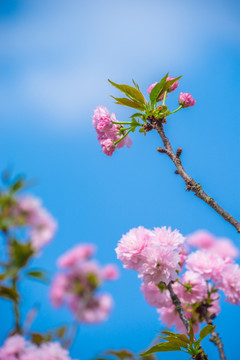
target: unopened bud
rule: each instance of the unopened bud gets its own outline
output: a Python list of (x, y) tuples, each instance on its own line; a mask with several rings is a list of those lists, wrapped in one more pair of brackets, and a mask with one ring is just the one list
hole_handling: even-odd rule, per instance
[(179, 147), (176, 152), (176, 156), (179, 158), (180, 157), (182, 152), (182, 148)]

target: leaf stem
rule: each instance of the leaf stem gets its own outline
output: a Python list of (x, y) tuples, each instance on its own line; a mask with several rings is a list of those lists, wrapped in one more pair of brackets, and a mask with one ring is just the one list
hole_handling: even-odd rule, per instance
[(179, 111), (182, 107), (182, 105), (181, 105), (175, 110), (171, 111), (169, 115), (170, 115)]
[[(15, 321), (15, 326), (14, 333), (16, 333), (21, 334), (22, 332), (20, 324), (20, 313), (19, 308), (18, 299), (14, 299), (13, 302), (13, 306)], [(12, 279), (12, 287), (17, 293), (17, 280), (18, 280), (17, 276), (14, 276)]]
[(132, 128), (126, 132), (123, 136), (124, 137), (122, 137), (118, 140), (115, 142), (114, 141), (114, 145), (116, 145), (126, 137), (132, 130)]
[(112, 121), (113, 124), (121, 125), (120, 124), (126, 125), (130, 125), (133, 123), (131, 122), (120, 122)]
[(165, 105), (166, 95), (167, 97), (167, 91), (165, 91), (163, 100), (162, 105)]

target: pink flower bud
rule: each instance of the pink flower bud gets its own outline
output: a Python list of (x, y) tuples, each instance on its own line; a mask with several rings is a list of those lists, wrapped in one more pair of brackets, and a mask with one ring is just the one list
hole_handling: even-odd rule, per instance
[[(168, 91), (171, 92), (175, 90), (179, 85), (179, 83), (180, 82), (176, 81), (170, 86)], [(168, 77), (166, 81), (169, 81), (174, 79), (174, 77)]]
[(196, 102), (193, 98), (191, 94), (187, 93), (180, 93), (179, 98), (179, 104), (182, 105), (183, 108), (185, 108), (189, 107), (194, 106)]
[(149, 94), (149, 96), (152, 90), (155, 86), (157, 83), (158, 82), (156, 82), (152, 84), (148, 87), (147, 92)]

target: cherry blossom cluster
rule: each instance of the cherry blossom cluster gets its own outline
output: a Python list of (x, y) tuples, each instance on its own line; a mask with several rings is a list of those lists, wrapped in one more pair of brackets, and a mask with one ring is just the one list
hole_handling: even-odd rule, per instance
[(26, 340), (23, 336), (19, 335), (14, 335), (14, 336), (7, 338), (5, 342), (1, 348), (0, 346), (0, 360), (71, 360), (68, 350), (64, 349), (58, 342), (50, 342), (44, 343), (39, 346), (37, 346), (31, 342)]
[(104, 153), (109, 156), (113, 156), (112, 155), (116, 148), (121, 148), (126, 145), (128, 148), (132, 146), (132, 141), (129, 136), (125, 136), (124, 139), (116, 144), (115, 143), (121, 139), (125, 133), (121, 124), (117, 124), (117, 121), (115, 113), (110, 114), (109, 110), (104, 106), (102, 105), (95, 108), (93, 118), (92, 116), (94, 126), (98, 136), (98, 140), (101, 146)]
[[(216, 238), (207, 231), (199, 231), (191, 235), (186, 240), (177, 230), (171, 231), (171, 228), (162, 227), (151, 230), (140, 227), (131, 230), (120, 240), (116, 249), (117, 257), (122, 261), (124, 268), (135, 270), (143, 281), (141, 289), (147, 302), (152, 306), (157, 308), (161, 321), (169, 327), (176, 326), (177, 330), (184, 332), (185, 328), (172, 302), (168, 288), (169, 282), (180, 300), (186, 316), (194, 326), (195, 332), (199, 331), (199, 324), (215, 317), (220, 313), (219, 301), (222, 290), (225, 294), (226, 300), (232, 304), (238, 305), (240, 301), (240, 267), (233, 260), (238, 254), (238, 250), (229, 239)], [(190, 247), (198, 247), (197, 251), (190, 252)]]
[[(127, 96), (119, 98), (113, 97), (116, 101), (117, 104), (132, 108), (138, 111), (131, 116), (130, 115), (131, 121), (117, 121), (115, 113), (110, 114), (109, 110), (103, 105), (96, 107), (92, 118), (92, 122), (97, 133), (97, 137), (103, 151), (106, 155), (110, 156), (114, 153), (115, 149), (125, 147), (123, 146), (131, 147), (132, 141), (128, 135), (130, 132), (134, 132), (138, 126), (139, 128), (139, 132), (146, 134), (146, 132), (153, 129), (152, 122), (153, 119), (165, 123), (167, 117), (183, 108), (194, 106), (196, 102), (193, 98), (191, 94), (181, 92), (178, 99), (179, 107), (173, 111), (169, 110), (165, 103), (168, 94), (176, 90), (179, 85), (178, 81), (180, 77), (174, 78), (167, 75), (163, 79), (150, 85), (147, 90), (150, 100), (147, 102), (138, 85), (133, 81), (134, 86), (124, 85), (117, 84), (109, 80), (111, 84)], [(162, 102), (161, 106), (158, 102)]]
[(118, 270), (116, 266), (112, 264), (100, 267), (98, 263), (89, 258), (94, 254), (95, 250), (94, 246), (90, 244), (82, 244), (75, 247), (64, 254), (58, 259), (58, 266), (64, 271), (57, 274), (54, 279), (51, 288), (50, 296), (52, 303), (56, 308), (66, 304), (73, 313), (77, 321), (85, 323), (96, 323), (106, 320), (112, 308), (113, 302), (112, 298), (108, 293), (98, 294), (98, 290), (105, 280), (114, 280), (118, 278)]
[(52, 240), (54, 236), (57, 229), (57, 223), (49, 212), (44, 208), (43, 208), (41, 200), (33, 196), (27, 195), (15, 198), (15, 203), (12, 209), (12, 215), (14, 219), (14, 225), (21, 226), (26, 226), (28, 229), (28, 236), (30, 240), (31, 245), (34, 251), (37, 252), (44, 246)]

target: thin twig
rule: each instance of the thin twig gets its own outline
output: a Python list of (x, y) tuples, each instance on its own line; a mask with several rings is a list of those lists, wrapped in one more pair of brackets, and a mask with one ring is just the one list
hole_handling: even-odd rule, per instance
[(183, 323), (187, 331), (188, 334), (190, 330), (190, 325), (189, 321), (186, 317), (180, 301), (178, 297), (175, 293), (172, 287), (171, 281), (167, 287), (169, 291), (173, 304), (179, 315), (179, 316)]
[[(165, 152), (171, 159), (175, 165), (177, 169), (177, 173), (182, 177), (185, 182), (186, 186), (186, 190), (194, 192), (197, 197), (201, 199), (210, 206), (220, 215), (228, 222), (235, 227), (239, 234), (240, 232), (240, 224), (237, 220), (221, 207), (218, 204), (215, 200), (204, 192), (201, 185), (195, 181), (192, 177), (190, 177), (183, 167), (182, 163), (180, 159), (174, 152), (171, 144), (165, 133), (162, 121), (152, 117), (148, 119), (150, 120), (153, 128), (157, 130), (163, 142), (165, 148)], [(164, 151), (159, 151), (162, 152)]]
[[(186, 317), (183, 310), (180, 299), (178, 297), (174, 291), (172, 287), (171, 281), (167, 286), (168, 289), (174, 306), (178, 313), (180, 318), (182, 321), (186, 329), (188, 334), (189, 334), (190, 330), (190, 323), (188, 319)], [(197, 355), (196, 360), (208, 360), (208, 358), (204, 351), (203, 351)]]
[[(219, 335), (216, 331), (213, 331), (211, 334), (211, 338), (209, 340), (214, 343), (217, 347), (219, 352), (220, 359), (222, 360), (226, 360), (226, 356), (224, 352), (223, 342), (222, 341)], [(206, 321), (209, 325), (213, 325), (212, 319), (209, 318), (206, 313), (206, 315), (204, 317)]]

